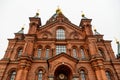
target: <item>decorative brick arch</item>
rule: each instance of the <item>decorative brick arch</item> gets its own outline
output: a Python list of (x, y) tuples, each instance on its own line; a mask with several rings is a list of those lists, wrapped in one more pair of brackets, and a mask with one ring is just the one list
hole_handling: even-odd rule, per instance
[(62, 75), (61, 78), (64, 74), (64, 80), (72, 80), (73, 74), (73, 69), (72, 71), (71, 66), (65, 63), (61, 63), (63, 64), (59, 64), (59, 65), (55, 67), (54, 72), (54, 80), (59, 80), (60, 79), (60, 75)]
[(114, 77), (114, 75), (113, 70), (109, 68), (105, 68), (105, 72), (109, 72), (112, 80), (116, 79)]
[[(41, 35), (37, 37), (40, 37), (44, 39), (52, 38), (52, 36), (53, 36), (51, 32), (47, 31), (43, 31)], [(39, 32), (38, 34), (40, 34)]]
[[(21, 50), (23, 51), (23, 46), (18, 46), (15, 51), (14, 59), (15, 57), (15, 59), (18, 58), (18, 51)], [(21, 55), (22, 55), (22, 54), (21, 53)]]
[(80, 70), (84, 70), (87, 75), (88, 73), (88, 72), (87, 68), (86, 68), (82, 66), (82, 68), (81, 66), (78, 70), (78, 74)]
[(43, 71), (44, 74), (46, 72), (45, 68), (40, 66), (41, 67), (38, 67), (35, 71), (35, 73), (38, 73), (39, 70)]
[(41, 66), (39, 67), (35, 70), (35, 80), (38, 80), (38, 72), (41, 71), (42, 71), (42, 78), (45, 78), (45, 75), (46, 71), (44, 67)]
[(11, 72), (15, 71), (17, 75), (17, 69), (16, 68), (12, 68), (10, 69), (9, 69), (7, 73), (8, 73), (7, 76), (7, 80), (10, 80)]
[(83, 34), (79, 32), (79, 33), (76, 31), (74, 31), (70, 33), (68, 37), (72, 39), (83, 39), (84, 38)]
[(69, 67), (72, 73), (76, 72), (75, 71), (73, 67), (69, 64), (64, 62), (63, 63), (61, 62), (55, 65), (54, 66), (52, 70), (54, 74), (55, 72), (55, 71), (59, 66), (63, 65)]

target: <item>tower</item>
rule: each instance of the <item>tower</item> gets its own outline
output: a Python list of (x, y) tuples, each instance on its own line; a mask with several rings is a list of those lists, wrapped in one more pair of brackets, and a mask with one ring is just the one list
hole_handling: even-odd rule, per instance
[(110, 40), (105, 40), (103, 39), (103, 35), (99, 34), (94, 34), (91, 23), (92, 19), (86, 18), (83, 14), (80, 23), (80, 25), (78, 26), (74, 24), (65, 16), (64, 15), (60, 9), (58, 8), (51, 18), (47, 20), (47, 21), (43, 26), (41, 23), (41, 17), (40, 19), (38, 12), (34, 17), (30, 17), (29, 20), (30, 20), (28, 33), (24, 35), (24, 28), (23, 28), (14, 35), (16, 36), (12, 39), (8, 39), (9, 43), (4, 56), (0, 61), (0, 80), (120, 80), (120, 64), (119, 59), (117, 59), (114, 55), (113, 49), (112, 49)]

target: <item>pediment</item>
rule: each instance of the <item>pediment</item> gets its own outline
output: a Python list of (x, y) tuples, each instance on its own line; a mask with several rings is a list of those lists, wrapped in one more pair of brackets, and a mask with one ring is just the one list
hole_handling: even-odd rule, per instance
[(59, 22), (61, 21), (54, 21), (56, 22), (52, 22), (48, 24), (46, 24), (40, 27), (39, 30), (43, 29), (42, 30), (50, 29), (57, 26), (66, 26), (71, 29), (78, 31), (78, 30), (81, 31), (83, 30), (78, 26), (70, 22), (65, 21)]
[(57, 55), (49, 59), (48, 58), (48, 62), (56, 62), (54, 61), (61, 62), (68, 62), (69, 61), (70, 62), (77, 63), (79, 60), (65, 53), (61, 53)]
[(80, 27), (72, 23), (71, 22), (69, 19), (62, 14), (57, 14), (57, 16), (53, 15), (46, 23), (46, 24), (40, 27), (39, 28), (37, 32), (37, 37), (40, 39), (55, 39), (56, 37), (56, 30), (60, 28), (64, 29), (65, 31), (65, 32), (66, 36), (65, 34), (66, 39), (75, 39), (79, 40), (80, 39), (84, 39), (85, 37), (85, 31), (82, 31), (84, 30)]
[(71, 23), (63, 22), (53, 22), (55, 23), (50, 23), (52, 24), (45, 25), (39, 28), (37, 34), (38, 38), (45, 38), (42, 36), (46, 35), (49, 36), (45, 39), (49, 39), (47, 38), (52, 39), (50, 38), (55, 39), (56, 38), (56, 34), (55, 36), (56, 33), (56, 30), (61, 27), (64, 29), (67, 34), (66, 35), (66, 39), (84, 39), (85, 35), (84, 36), (85, 32), (83, 32), (83, 30), (79, 27)]
[(57, 14), (55, 13), (51, 18), (47, 20), (46, 24), (40, 27), (40, 29), (44, 30), (45, 29), (51, 29), (52, 27), (59, 26), (63, 26), (63, 25), (75, 30), (80, 30), (81, 32), (81, 28), (78, 26), (74, 24), (65, 16), (63, 15), (65, 14)]

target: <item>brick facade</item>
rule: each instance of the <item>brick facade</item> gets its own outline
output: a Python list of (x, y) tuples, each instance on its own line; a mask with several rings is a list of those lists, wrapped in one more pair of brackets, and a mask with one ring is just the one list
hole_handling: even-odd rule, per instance
[[(113, 50), (111, 46), (111, 41), (109, 40), (105, 40), (103, 39), (103, 35), (99, 34), (94, 34), (92, 30), (92, 26), (91, 23), (92, 19), (89, 19), (83, 16), (81, 20), (80, 25), (78, 26), (72, 23), (64, 16), (62, 12), (58, 9), (54, 15), (47, 21), (45, 25), (41, 25), (41, 18), (37, 16), (33, 17), (30, 17), (29, 29), (27, 34), (25, 34), (21, 31), (15, 33), (15, 37), (12, 39), (8, 39), (9, 41), (4, 57), (0, 60), (0, 80), (116, 80), (120, 80), (120, 60), (115, 57)], [(64, 36), (66, 38), (62, 39), (58, 39), (55, 37), (59, 34), (61, 34), (60, 37)], [(62, 46), (64, 50), (58, 50), (62, 53), (57, 53), (57, 48), (58, 45), (58, 49)], [(64, 33), (58, 33), (57, 35), (57, 30), (59, 30), (60, 28), (63, 32)], [(13, 76), (13, 79), (12, 78), (11, 76)]]

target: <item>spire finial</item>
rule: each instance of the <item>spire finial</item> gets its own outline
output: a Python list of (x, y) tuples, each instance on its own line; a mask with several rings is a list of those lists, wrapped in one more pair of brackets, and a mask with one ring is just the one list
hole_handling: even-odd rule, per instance
[(35, 16), (35, 17), (39, 17), (39, 10), (38, 8)]
[(93, 25), (93, 29), (95, 33), (95, 35), (100, 35), (99, 31), (98, 33), (95, 27)]
[(117, 45), (118, 55), (117, 53), (117, 58), (120, 58), (120, 42), (116, 37), (115, 40)]
[(25, 24), (24, 24), (21, 29), (21, 30), (16, 33), (24, 33), (24, 30)]
[(82, 15), (80, 16), (85, 17), (85, 13), (84, 15), (83, 11), (81, 11)]
[(96, 28), (97, 27), (93, 26), (93, 29), (96, 33)]
[(59, 5), (56, 10), (57, 15), (58, 14), (62, 13), (61, 8), (60, 10)]
[(115, 37), (116, 44), (119, 44), (120, 43), (118, 39)]

